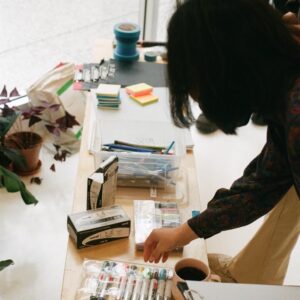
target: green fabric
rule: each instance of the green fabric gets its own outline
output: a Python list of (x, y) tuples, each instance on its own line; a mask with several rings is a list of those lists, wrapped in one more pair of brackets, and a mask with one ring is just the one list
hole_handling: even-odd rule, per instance
[(59, 88), (56, 93), (58, 96), (62, 95), (71, 85), (72, 87), (73, 81), (73, 79), (71, 79), (68, 81)]

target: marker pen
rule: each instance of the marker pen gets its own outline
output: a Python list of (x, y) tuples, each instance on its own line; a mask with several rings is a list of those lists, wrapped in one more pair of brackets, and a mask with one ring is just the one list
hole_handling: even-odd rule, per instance
[(148, 295), (150, 283), (150, 281), (152, 277), (152, 273), (150, 268), (146, 268), (143, 273), (143, 280), (141, 292), (140, 296), (140, 300), (146, 300)]
[(143, 282), (143, 277), (142, 273), (144, 268), (142, 266), (139, 270), (139, 272), (136, 278), (135, 286), (133, 292), (132, 296), (132, 300), (139, 300), (141, 292), (141, 290)]
[(172, 278), (173, 274), (172, 271), (169, 271), (167, 275), (167, 278), (165, 286), (164, 298), (162, 299), (167, 300), (171, 300), (171, 294), (172, 282)]
[(98, 276), (98, 284), (95, 292), (95, 296), (99, 296), (100, 293), (102, 288), (104, 276), (105, 276), (107, 267), (109, 267), (110, 263), (108, 261), (104, 261), (102, 265), (101, 270)]
[(156, 295), (158, 287), (158, 271), (156, 270), (154, 270), (154, 273), (150, 282), (149, 292), (148, 296), (148, 300), (154, 300), (156, 299)]
[(124, 295), (124, 300), (130, 300), (132, 296), (133, 291), (135, 283), (136, 274), (137, 266), (133, 265), (131, 265), (128, 271), (128, 278)]
[(123, 299), (123, 296), (125, 291), (127, 280), (127, 276), (125, 273), (124, 276), (121, 277), (120, 282), (119, 289), (116, 299), (119, 300)]
[(123, 300), (130, 300), (132, 296), (135, 283), (135, 276), (134, 274), (130, 274), (128, 278), (125, 291)]
[(105, 275), (105, 279), (103, 280), (103, 284), (101, 292), (99, 298), (98, 296), (98, 300), (104, 300), (105, 298), (105, 296), (107, 292), (107, 288), (109, 284), (109, 283), (113, 281), (113, 277), (108, 273)]
[(109, 295), (108, 300), (111, 300), (116, 299), (116, 298), (118, 294), (119, 288), (121, 281), (121, 277), (118, 275), (114, 277), (113, 282), (112, 281), (110, 288), (109, 286), (108, 291)]
[(161, 269), (159, 273), (158, 288), (156, 296), (156, 300), (163, 300), (164, 296), (165, 287), (166, 283), (166, 271), (165, 269)]
[(108, 262), (109, 264), (105, 271), (104, 278), (102, 279), (102, 283), (100, 295), (98, 293), (98, 300), (104, 300), (105, 296), (107, 292), (108, 285), (113, 282), (113, 278), (111, 274), (113, 270), (113, 269), (116, 264), (115, 262)]

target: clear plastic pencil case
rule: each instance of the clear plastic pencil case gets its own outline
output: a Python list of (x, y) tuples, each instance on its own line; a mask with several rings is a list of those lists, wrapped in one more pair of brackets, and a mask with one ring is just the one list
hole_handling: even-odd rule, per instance
[[(135, 239), (136, 250), (143, 250), (145, 241), (153, 229), (160, 228), (172, 228), (177, 227), (181, 225), (181, 219), (179, 210), (177, 202), (161, 202), (150, 200), (134, 200), (134, 217)], [(182, 250), (182, 247), (175, 250), (178, 251)]]
[(130, 300), (139, 300), (154, 299), (171, 300), (171, 292), (173, 272), (171, 269), (161, 268), (151, 266), (142, 264), (134, 264), (125, 262), (105, 260), (106, 261), (90, 260), (85, 260), (83, 264), (82, 278), (80, 287), (78, 288), (75, 300), (97, 300), (101, 299)]

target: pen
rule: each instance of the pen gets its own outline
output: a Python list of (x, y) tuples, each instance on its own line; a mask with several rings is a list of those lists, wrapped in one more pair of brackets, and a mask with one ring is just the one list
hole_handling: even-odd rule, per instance
[(165, 269), (161, 269), (159, 273), (158, 288), (156, 298), (156, 300), (163, 300), (164, 296), (165, 287), (166, 283), (166, 271)]
[(135, 265), (131, 265), (128, 272), (129, 277), (128, 278), (124, 295), (124, 300), (130, 300), (132, 295), (133, 290), (135, 282), (135, 272), (137, 268)]
[(124, 265), (125, 267), (125, 272), (122, 277), (121, 276), (120, 283), (118, 293), (116, 299), (119, 300), (123, 299), (123, 296), (125, 291), (127, 280), (127, 272), (126, 270), (128, 269), (128, 265)]
[(105, 271), (106, 271), (103, 280), (102, 278), (102, 283), (100, 295), (98, 293), (98, 300), (104, 300), (105, 296), (107, 292), (107, 288), (110, 282), (111, 283), (113, 281), (113, 277), (112, 277), (111, 273), (113, 269), (116, 264), (115, 262), (108, 262), (108, 266)]
[(143, 280), (142, 287), (141, 291), (140, 300), (146, 300), (148, 295), (149, 288), (150, 282), (152, 275), (151, 270), (150, 268), (146, 268), (143, 273)]
[(127, 146), (138, 147), (147, 148), (159, 151), (161, 151), (165, 149), (166, 149), (166, 147), (160, 146), (143, 145), (141, 145), (130, 143), (125, 142), (117, 140), (116, 141), (115, 139), (114, 144), (124, 145)]
[(129, 146), (124, 145), (110, 144), (104, 144), (103, 146), (109, 147), (109, 148), (113, 149), (117, 149), (130, 151), (135, 152), (142, 152), (153, 153), (157, 151), (153, 150), (144, 148), (141, 148)]
[(179, 282), (181, 281), (177, 282), (177, 287), (180, 291), (183, 296), (186, 300), (194, 300), (193, 296), (191, 292), (188, 287), (187, 283), (185, 282)]
[(139, 270), (138, 276), (137, 276), (134, 289), (133, 291), (132, 300), (138, 300), (140, 296), (142, 286), (143, 282), (143, 278), (142, 274), (143, 268), (142, 266)]
[(148, 298), (148, 300), (155, 300), (158, 287), (158, 272), (159, 271), (155, 270), (151, 280), (150, 283)]
[(171, 143), (167, 148), (164, 153), (164, 154), (168, 154), (170, 150), (171, 150), (175, 143), (175, 141), (172, 141)]
[(102, 265), (101, 270), (98, 276), (98, 284), (95, 292), (95, 296), (98, 296), (102, 287), (103, 281), (104, 276), (106, 272), (106, 268), (109, 266), (109, 262), (108, 261), (104, 261)]
[(169, 271), (167, 275), (167, 278), (165, 286), (164, 298), (162, 299), (167, 300), (171, 300), (171, 296), (172, 280), (172, 275), (173, 277), (172, 271)]
[(124, 300), (130, 300), (133, 293), (133, 289), (135, 284), (135, 276), (134, 274), (130, 274), (128, 279), (124, 295)]
[(98, 300), (104, 300), (105, 298), (105, 296), (107, 292), (107, 288), (109, 283), (113, 281), (113, 278), (108, 272), (103, 280), (103, 284), (101, 292), (99, 298), (98, 296)]
[(113, 281), (111, 287), (109, 289), (109, 295), (108, 300), (111, 300), (116, 298), (118, 293), (119, 286), (121, 282), (121, 278), (120, 276), (116, 276)]

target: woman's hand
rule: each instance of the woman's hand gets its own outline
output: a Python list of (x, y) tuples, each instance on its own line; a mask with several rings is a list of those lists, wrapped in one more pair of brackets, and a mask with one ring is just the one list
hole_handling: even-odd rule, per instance
[(300, 43), (300, 25), (299, 21), (297, 17), (294, 13), (289, 12), (285, 14), (282, 18), (284, 22), (290, 30), (295, 40), (299, 43)]
[(144, 244), (144, 262), (148, 262), (146, 261), (158, 263), (161, 258), (164, 263), (168, 258), (169, 252), (176, 248), (181, 247), (186, 245), (190, 242), (198, 237), (189, 226), (186, 222), (185, 224), (175, 228), (165, 228), (157, 229), (153, 230), (146, 240)]

